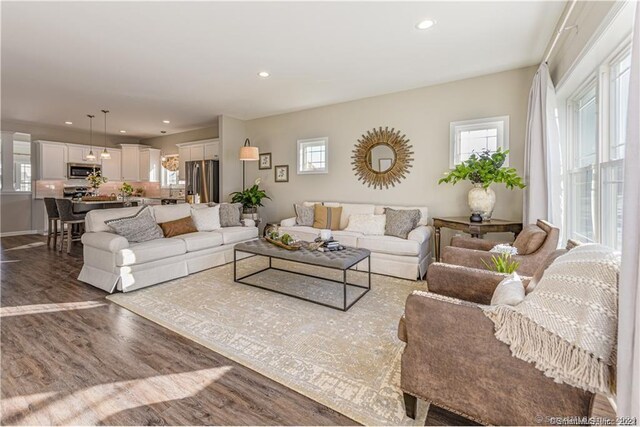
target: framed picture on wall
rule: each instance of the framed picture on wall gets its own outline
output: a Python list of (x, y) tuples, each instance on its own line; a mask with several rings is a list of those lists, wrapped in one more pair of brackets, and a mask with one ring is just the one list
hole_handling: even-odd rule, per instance
[(289, 180), (289, 166), (287, 165), (276, 165), (274, 169), (275, 178), (275, 182), (288, 182)]
[(259, 156), (259, 169), (262, 170), (271, 169), (272, 167), (272, 157), (271, 153), (261, 153)]

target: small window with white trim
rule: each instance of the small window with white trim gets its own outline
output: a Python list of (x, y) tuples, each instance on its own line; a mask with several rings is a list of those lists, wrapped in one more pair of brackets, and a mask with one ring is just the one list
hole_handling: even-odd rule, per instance
[[(469, 159), (472, 153), (478, 154), (486, 150), (492, 153), (500, 150), (504, 151), (508, 150), (509, 144), (509, 116), (502, 116), (498, 117), (452, 122), (450, 124), (450, 168), (453, 169), (457, 165)], [(509, 156), (506, 157), (505, 166), (508, 166)]]
[(297, 141), (297, 149), (298, 153), (297, 164), (297, 174), (321, 174), (328, 173), (328, 138), (323, 137), (321, 138), (305, 139)]

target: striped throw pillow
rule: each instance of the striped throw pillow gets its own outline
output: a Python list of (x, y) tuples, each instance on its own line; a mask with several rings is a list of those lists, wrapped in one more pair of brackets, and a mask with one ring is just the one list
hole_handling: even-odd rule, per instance
[(340, 220), (342, 211), (342, 207), (328, 207), (321, 204), (314, 204), (314, 217), (313, 228), (339, 230), (340, 224)]

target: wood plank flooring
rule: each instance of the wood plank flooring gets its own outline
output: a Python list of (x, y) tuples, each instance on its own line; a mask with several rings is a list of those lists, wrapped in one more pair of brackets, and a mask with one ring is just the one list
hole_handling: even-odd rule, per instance
[[(104, 292), (76, 280), (82, 264), (81, 245), (75, 244), (70, 255), (47, 249), (44, 237), (31, 235), (1, 238), (1, 337), (0, 420), (1, 424), (64, 424), (153, 425), (161, 424), (292, 425), (354, 425), (354, 421), (255, 372), (106, 300)], [(425, 425), (473, 425), (467, 420), (432, 406)], [(594, 410), (595, 416), (614, 416), (606, 399), (598, 398)]]

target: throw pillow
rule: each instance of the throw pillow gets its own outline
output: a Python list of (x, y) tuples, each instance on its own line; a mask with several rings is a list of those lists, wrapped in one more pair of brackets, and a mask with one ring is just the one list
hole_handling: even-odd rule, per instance
[(198, 230), (195, 225), (191, 217), (191, 216), (179, 219), (162, 223), (160, 225), (164, 234), (164, 237), (168, 238), (189, 233), (197, 232)]
[(296, 224), (303, 226), (313, 226), (314, 220), (314, 206), (309, 206), (294, 204), (294, 209), (296, 216)]
[(547, 237), (547, 233), (535, 224), (531, 224), (526, 226), (525, 226), (521, 233), (516, 238), (512, 245), (513, 247), (517, 248), (519, 254), (526, 255), (531, 254), (539, 249), (542, 245)]
[(192, 208), (191, 212), (191, 216), (196, 227), (198, 231), (212, 231), (221, 228), (220, 217), (220, 205), (212, 207), (198, 208)]
[(514, 272), (510, 275), (504, 278), (498, 285), (495, 290), (491, 300), (491, 305), (506, 305), (515, 306), (525, 299), (525, 289), (521, 279), (518, 274)]
[(407, 210), (398, 210), (389, 208), (385, 208), (386, 221), (385, 228), (385, 235), (395, 236), (403, 239), (407, 239), (408, 235), (417, 225), (421, 216), (419, 209)]
[(149, 207), (142, 207), (135, 215), (131, 216), (113, 219), (104, 221), (115, 233), (124, 237), (130, 242), (135, 243), (148, 241), (158, 239), (163, 237), (162, 229), (157, 224)]
[(345, 231), (349, 231), (362, 233), (366, 235), (384, 235), (385, 231), (386, 215), (362, 214), (351, 214), (349, 217), (349, 221)]
[(314, 207), (314, 219), (313, 226), (314, 228), (335, 230), (339, 230), (342, 207), (332, 207), (324, 206), (320, 204), (316, 204)]
[(222, 227), (242, 226), (241, 220), (242, 216), (242, 203), (224, 203), (220, 205), (220, 222)]

